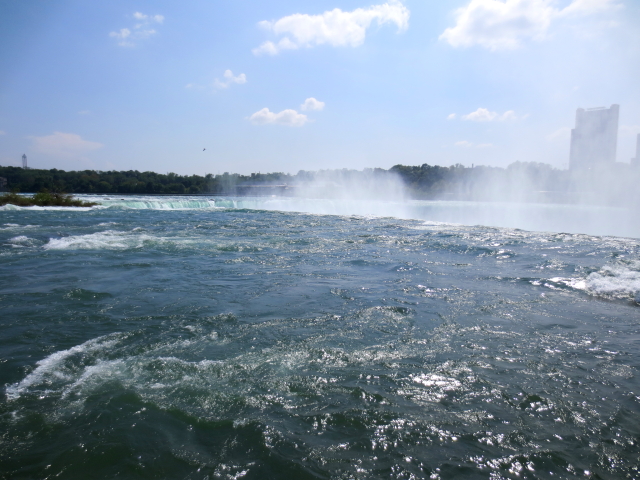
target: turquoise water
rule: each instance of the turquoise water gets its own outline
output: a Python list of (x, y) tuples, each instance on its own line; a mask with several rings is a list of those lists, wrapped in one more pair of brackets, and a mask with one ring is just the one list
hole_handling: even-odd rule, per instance
[[(460, 220), (461, 204), (390, 204), (288, 199), (112, 198), (93, 209), (22, 209), (5, 206), (0, 212), (0, 386), (0, 478), (248, 478), (398, 478), (639, 478), (640, 457), (640, 243), (639, 239), (442, 223)], [(530, 207), (523, 221), (559, 221), (568, 207)]]

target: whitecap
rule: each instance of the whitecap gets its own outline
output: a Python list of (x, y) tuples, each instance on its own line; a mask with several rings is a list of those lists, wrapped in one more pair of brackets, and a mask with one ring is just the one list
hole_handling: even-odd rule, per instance
[(563, 285), (571, 288), (575, 290), (582, 291), (591, 295), (615, 299), (627, 299), (631, 298), (640, 304), (640, 262), (635, 261), (629, 262), (606, 265), (599, 270), (591, 273), (585, 277), (576, 277), (572, 278), (556, 277), (552, 278), (547, 281), (537, 282), (531, 282), (535, 285), (541, 283), (545, 286), (552, 289), (558, 289), (557, 285)]
[(608, 265), (602, 268), (600, 271), (591, 273), (585, 280), (585, 289), (590, 293), (603, 296), (617, 298), (627, 298), (631, 297), (638, 301), (640, 296), (640, 262), (628, 265), (622, 264)]
[(50, 239), (48, 243), (44, 245), (44, 249), (49, 250), (97, 249), (120, 250), (131, 248), (138, 248), (142, 246), (145, 239), (143, 236), (131, 236), (124, 232), (109, 230), (101, 232), (97, 232), (92, 234), (72, 236)]
[(8, 400), (15, 400), (31, 388), (40, 385), (47, 385), (57, 381), (71, 381), (73, 377), (66, 366), (66, 361), (75, 355), (91, 353), (107, 349), (115, 345), (118, 341), (112, 334), (93, 339), (65, 350), (58, 351), (41, 360), (36, 363), (37, 367), (21, 381), (6, 387), (6, 395)]

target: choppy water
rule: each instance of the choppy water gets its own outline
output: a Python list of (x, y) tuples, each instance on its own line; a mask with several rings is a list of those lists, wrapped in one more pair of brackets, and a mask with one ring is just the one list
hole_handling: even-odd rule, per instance
[(275, 211), (301, 207), (274, 199), (156, 199), (105, 200), (106, 209), (20, 209), (7, 206), (0, 211), (0, 385), (0, 478), (169, 478), (174, 479), (355, 478), (640, 478), (640, 243), (638, 239), (447, 224), (420, 220)]

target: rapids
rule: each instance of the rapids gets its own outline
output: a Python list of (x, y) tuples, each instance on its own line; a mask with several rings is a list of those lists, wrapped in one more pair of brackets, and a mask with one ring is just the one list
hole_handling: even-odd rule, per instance
[[(640, 457), (640, 241), (577, 228), (526, 230), (512, 226), (483, 226), (482, 207), (456, 204), (351, 202), (269, 198), (102, 197), (103, 206), (86, 209), (4, 208), (0, 212), (0, 386), (0, 478), (184, 478), (193, 479), (364, 478), (639, 478)], [(558, 222), (569, 206), (540, 206), (522, 222)]]

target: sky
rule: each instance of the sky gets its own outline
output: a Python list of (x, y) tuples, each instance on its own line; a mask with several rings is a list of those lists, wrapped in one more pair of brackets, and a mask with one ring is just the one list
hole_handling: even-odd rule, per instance
[(620, 105), (617, 162), (628, 162), (635, 154), (636, 135), (640, 132), (640, 0), (275, 0), (97, 1), (81, 0), (0, 0), (0, 165), (20, 166), (23, 152), (31, 168), (74, 170), (133, 170), (183, 174), (281, 172), (296, 174), (299, 170), (389, 168), (395, 165), (474, 165), (506, 166), (516, 161), (549, 163), (557, 168), (568, 168), (570, 131), (574, 125), (576, 109)]

